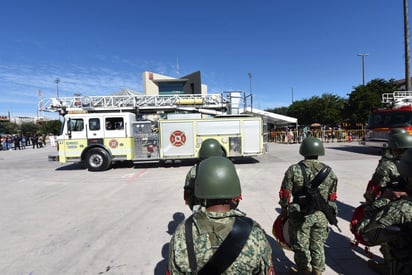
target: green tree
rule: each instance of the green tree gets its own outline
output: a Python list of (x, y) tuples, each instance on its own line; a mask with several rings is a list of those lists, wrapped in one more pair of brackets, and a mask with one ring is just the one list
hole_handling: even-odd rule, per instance
[(38, 133), (40, 127), (39, 126), (37, 123), (29, 122), (25, 122), (20, 125), (20, 130), (22, 134), (27, 136), (31, 136)]
[(290, 107), (283, 106), (281, 107), (279, 107), (271, 109), (265, 109), (265, 111), (266, 111), (282, 115), (287, 115), (288, 109)]
[(328, 93), (324, 93), (321, 97), (317, 96), (314, 96), (308, 99), (293, 102), (288, 109), (287, 115), (298, 119), (299, 124), (304, 125), (309, 125), (315, 122), (328, 125), (341, 123), (342, 117), (342, 111), (345, 103), (345, 99), (336, 95)]
[(10, 121), (0, 121), (0, 134), (14, 134), (18, 132), (19, 130), (19, 128), (17, 124), (9, 122)]
[(58, 135), (60, 132), (61, 127), (62, 123), (60, 120), (51, 120), (49, 121), (43, 121), (40, 123), (40, 132), (43, 134), (49, 134)]
[(344, 107), (342, 115), (343, 120), (346, 121), (349, 125), (353, 126), (361, 124), (363, 125), (367, 123), (369, 115), (372, 110), (377, 108), (382, 107), (382, 93), (391, 93), (398, 89), (396, 82), (392, 79), (388, 81), (382, 79), (374, 79), (369, 82), (365, 85), (355, 86), (353, 91), (349, 93), (349, 97)]

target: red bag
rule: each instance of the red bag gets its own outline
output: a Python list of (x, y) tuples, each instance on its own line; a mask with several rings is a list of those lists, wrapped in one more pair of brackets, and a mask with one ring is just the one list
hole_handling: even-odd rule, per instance
[(284, 219), (280, 214), (275, 220), (272, 227), (272, 233), (274, 236), (280, 247), (284, 249), (291, 250), (288, 229), (289, 223), (287, 218)]

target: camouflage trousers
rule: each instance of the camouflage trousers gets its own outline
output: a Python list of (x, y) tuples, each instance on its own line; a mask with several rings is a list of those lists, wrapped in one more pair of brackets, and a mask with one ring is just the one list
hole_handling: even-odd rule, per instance
[(302, 215), (293, 215), (289, 217), (289, 231), (291, 247), (294, 252), (294, 259), (299, 271), (310, 271), (314, 269), (323, 272), (325, 269), (325, 257), (324, 246), (329, 233), (328, 221), (323, 213), (317, 210), (315, 213), (304, 216)]

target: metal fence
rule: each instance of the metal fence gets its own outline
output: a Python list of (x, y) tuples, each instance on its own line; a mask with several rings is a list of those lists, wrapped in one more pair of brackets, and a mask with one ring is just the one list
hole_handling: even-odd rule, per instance
[(285, 143), (300, 143), (305, 137), (310, 136), (314, 136), (318, 138), (323, 142), (359, 142), (362, 138), (364, 134), (364, 130), (360, 129), (341, 129), (337, 130), (329, 129), (325, 130), (321, 129), (317, 129), (304, 132), (301, 130), (273, 130), (268, 133), (268, 142)]

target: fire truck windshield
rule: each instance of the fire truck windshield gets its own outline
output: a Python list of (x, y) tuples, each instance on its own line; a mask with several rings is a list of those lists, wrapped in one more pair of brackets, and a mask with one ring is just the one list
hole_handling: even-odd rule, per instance
[(408, 127), (412, 125), (412, 112), (403, 111), (399, 111), (387, 110), (389, 111), (384, 111), (376, 112), (372, 113), (369, 118), (368, 127), (369, 129), (380, 128), (387, 128), (404, 127)]

